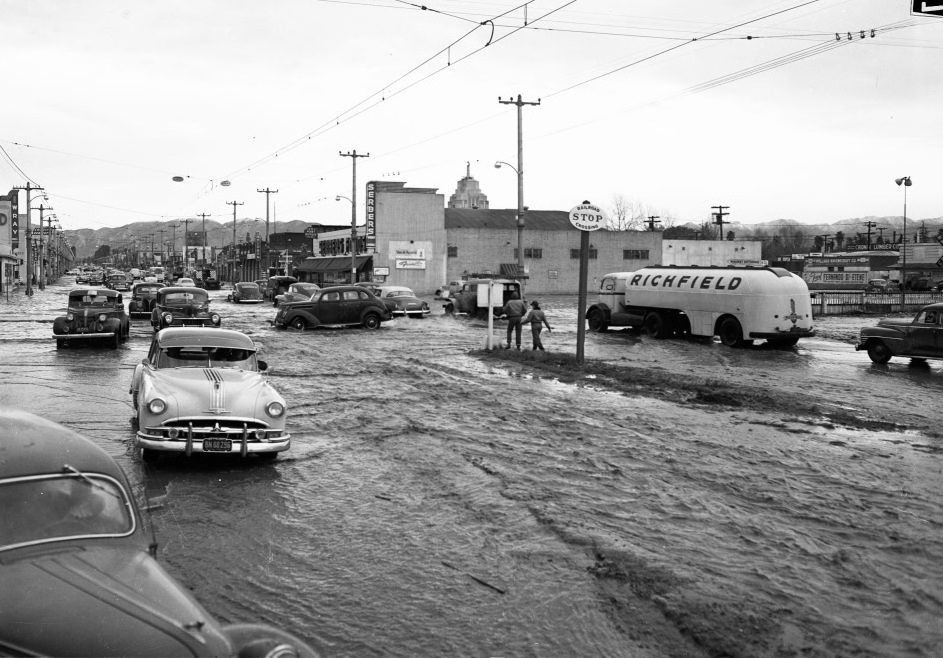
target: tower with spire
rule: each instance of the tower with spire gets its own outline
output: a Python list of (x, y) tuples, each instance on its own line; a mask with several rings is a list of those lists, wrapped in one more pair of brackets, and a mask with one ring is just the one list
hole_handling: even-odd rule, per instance
[(458, 181), (456, 190), (450, 197), (448, 203), (448, 208), (489, 209), (489, 203), (487, 197), (480, 189), (479, 182), (472, 177), (470, 171), (470, 161), (466, 161), (466, 176)]

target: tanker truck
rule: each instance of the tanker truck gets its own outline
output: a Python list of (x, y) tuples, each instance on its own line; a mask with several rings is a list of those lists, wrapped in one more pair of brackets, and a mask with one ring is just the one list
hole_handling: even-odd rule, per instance
[(782, 268), (770, 267), (707, 267), (649, 266), (638, 270), (605, 274), (601, 281), (597, 302), (588, 308), (586, 316), (590, 330), (600, 332), (616, 326), (641, 329), (644, 334), (654, 338), (681, 336), (712, 338), (717, 335), (724, 345), (735, 347), (746, 346), (761, 338), (773, 346), (793, 347), (800, 338), (814, 335), (810, 295), (806, 282), (800, 277)]

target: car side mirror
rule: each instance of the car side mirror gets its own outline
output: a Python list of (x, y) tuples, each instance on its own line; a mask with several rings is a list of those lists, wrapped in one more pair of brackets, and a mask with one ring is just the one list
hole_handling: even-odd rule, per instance
[(257, 362), (259, 371), (263, 371), (267, 370), (268, 366), (267, 362), (263, 360), (258, 360)]

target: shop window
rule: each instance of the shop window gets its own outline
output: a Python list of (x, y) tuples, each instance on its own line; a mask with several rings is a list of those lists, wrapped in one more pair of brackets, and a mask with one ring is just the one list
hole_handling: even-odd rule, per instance
[(623, 252), (623, 260), (650, 260), (649, 250), (625, 249)]
[(458, 248), (457, 246), (449, 245), (447, 248), (447, 257), (458, 257)]

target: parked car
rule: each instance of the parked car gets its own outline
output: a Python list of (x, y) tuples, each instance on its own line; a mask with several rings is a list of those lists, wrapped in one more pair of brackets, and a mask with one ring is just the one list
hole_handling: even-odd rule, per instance
[(181, 277), (176, 280), (175, 285), (179, 287), (196, 287), (196, 284), (193, 278), (187, 277)]
[(297, 278), (293, 276), (283, 275), (276, 275), (268, 278), (264, 286), (262, 286), (264, 298), (274, 300), (277, 295), (286, 293), (290, 285), (298, 282)]
[(879, 278), (869, 280), (865, 288), (865, 293), (895, 293), (900, 292), (900, 288), (898, 282)]
[(228, 301), (236, 303), (259, 303), (263, 302), (263, 296), (260, 287), (254, 282), (239, 282), (234, 285), (233, 292), (226, 297)]
[(392, 320), (392, 314), (386, 305), (371, 293), (359, 286), (348, 285), (323, 288), (307, 301), (290, 302), (279, 305), (277, 313), (273, 323), (276, 327), (302, 329), (324, 326), (353, 326), (360, 325), (368, 329), (380, 328), (381, 322)]
[(439, 287), (435, 292), (434, 299), (441, 300), (449, 299), (454, 294), (462, 289), (462, 281), (450, 281), (447, 285)]
[(168, 327), (219, 327), (221, 323), (221, 317), (216, 313), (211, 311), (208, 293), (203, 289), (195, 287), (163, 287), (159, 289), (151, 313), (151, 323), (155, 332)]
[(401, 286), (381, 286), (379, 294), (379, 298), (386, 303), (394, 317), (399, 316), (404, 316), (420, 318), (432, 313), (427, 302), (420, 300), (410, 288)]
[(220, 290), (221, 286), (220, 282), (217, 278), (213, 277), (205, 277), (201, 282), (203, 288), (207, 290)]
[(880, 320), (876, 326), (862, 328), (856, 350), (867, 350), (868, 356), (873, 362), (881, 364), (887, 363), (892, 357), (908, 357), (918, 360), (924, 360), (930, 358), (943, 358), (943, 303), (934, 303), (924, 307), (911, 319), (885, 318)]
[(303, 301), (309, 300), (313, 294), (321, 289), (318, 284), (307, 282), (298, 282), (290, 285), (286, 292), (275, 296), (274, 307), (284, 302)]
[(515, 292), (520, 296), (520, 284), (517, 280), (477, 278), (464, 281), (460, 290), (443, 301), (445, 314), (463, 314), (471, 317), (486, 318), (488, 311), (487, 291), (490, 283), (500, 288), (500, 292), (492, 297), (491, 304), (495, 315), (500, 315), (503, 307)]
[(252, 455), (272, 459), (290, 447), (290, 434), (285, 430), (286, 408), (285, 401), (266, 380), (262, 372), (268, 368), (266, 362), (258, 359), (255, 345), (248, 336), (235, 330), (186, 328), (163, 329), (153, 338), (147, 358), (135, 367), (130, 388), (133, 407), (137, 415), (137, 444), (145, 461), (155, 461), (161, 452), (183, 453), (187, 456), (197, 453)]
[[(157, 656), (317, 655), (311, 647), (285, 631), (259, 624), (223, 624), (202, 607), (186, 587), (176, 581), (157, 561), (157, 543), (125, 474), (107, 452), (71, 429), (22, 411), (0, 410), (0, 553), (0, 650), (4, 655)], [(287, 648), (277, 655), (274, 650), (282, 644)]]
[(131, 298), (128, 303), (128, 313), (131, 318), (150, 318), (154, 303), (157, 297), (157, 293), (163, 286), (155, 281), (150, 282), (139, 281), (133, 285)]
[(53, 321), (53, 332), (58, 348), (66, 347), (73, 341), (103, 341), (116, 348), (129, 337), (130, 330), (130, 321), (125, 309), (121, 293), (107, 288), (75, 288), (69, 292), (66, 315), (58, 317)]

